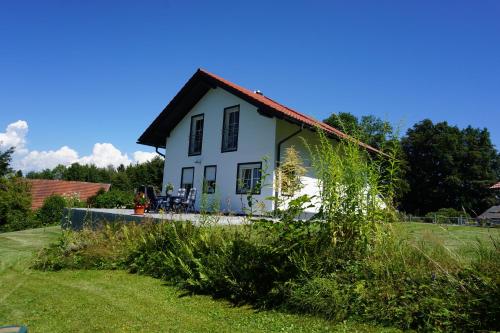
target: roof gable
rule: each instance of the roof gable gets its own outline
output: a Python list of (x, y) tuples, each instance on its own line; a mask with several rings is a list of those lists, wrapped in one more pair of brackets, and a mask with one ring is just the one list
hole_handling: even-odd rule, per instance
[[(165, 138), (180, 121), (203, 96), (212, 88), (220, 87), (257, 107), (259, 113), (266, 116), (280, 118), (296, 124), (303, 125), (314, 130), (319, 128), (329, 135), (338, 138), (350, 138), (348, 135), (339, 130), (309, 116), (301, 113), (283, 105), (267, 97), (235, 84), (223, 78), (202, 69), (198, 69), (196, 73), (192, 76), (184, 86), (138, 139), (137, 143), (158, 147), (165, 147)], [(378, 150), (362, 142), (357, 142), (369, 151), (380, 153)]]

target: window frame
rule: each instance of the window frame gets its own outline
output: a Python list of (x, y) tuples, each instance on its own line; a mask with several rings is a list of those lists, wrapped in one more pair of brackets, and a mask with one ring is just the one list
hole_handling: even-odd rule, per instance
[[(203, 143), (204, 127), (205, 123), (204, 122), (204, 113), (200, 113), (202, 114), (193, 115), (191, 118), (190, 127), (189, 137), (188, 150), (188, 156), (197, 156), (202, 154)], [(203, 126), (201, 132), (201, 136), (200, 151), (198, 152), (194, 152), (194, 154), (191, 150), (192, 145), (194, 145), (193, 134), (193, 122), (195, 118), (199, 118), (200, 116), (202, 120), (203, 118)]]
[[(204, 165), (203, 183), (203, 190), (202, 188), (203, 193), (208, 194), (214, 194), (216, 190), (217, 184), (217, 165), (206, 165), (205, 167)], [(211, 167), (215, 168), (214, 184), (214, 188), (213, 192), (209, 192), (205, 185), (206, 184), (206, 180), (207, 168), (209, 168)]]
[[(192, 174), (191, 187), (192, 189), (194, 187), (194, 183), (195, 169), (194, 167), (183, 167), (181, 170), (181, 178), (180, 187), (178, 188), (186, 188), (184, 187), (183, 187), (184, 181), (184, 170), (188, 169), (192, 169), (193, 170)], [(188, 189), (186, 189), (186, 195), (189, 193)]]
[[(222, 129), (221, 144), (221, 153), (229, 152), (233, 152), (238, 150), (239, 135), (240, 115), (240, 104), (237, 104), (232, 106), (226, 107), (224, 108), (223, 117)], [(236, 140), (236, 146), (235, 148), (227, 149), (224, 148), (224, 143), (226, 123), (226, 114), (230, 108), (231, 109), (238, 107), (238, 132)]]
[[(251, 162), (239, 163), (237, 164), (236, 183), (236, 194), (248, 194), (248, 192), (241, 191), (239, 187), (239, 181), (240, 167), (246, 165), (259, 165), (258, 169), (260, 170), (260, 182), (262, 182), (262, 161), (258, 161), (260, 162)], [(260, 195), (261, 193), (262, 187), (262, 183), (259, 187), (258, 193), (256, 190), (255, 192), (253, 188), (252, 189), (251, 194), (254, 195)], [(253, 169), (256, 169), (254, 167), (252, 170), (253, 173)]]

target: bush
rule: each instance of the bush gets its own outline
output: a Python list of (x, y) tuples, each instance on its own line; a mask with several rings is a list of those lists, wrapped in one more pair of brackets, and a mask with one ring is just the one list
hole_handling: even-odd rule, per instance
[(37, 226), (37, 221), (33, 219), (33, 215), (31, 211), (31, 195), (28, 183), (17, 177), (11, 178), (0, 178), (0, 231), (15, 231)]
[(97, 195), (90, 198), (88, 202), (92, 207), (99, 208), (132, 208), (133, 204), (134, 194), (131, 192), (116, 190), (112, 190), (108, 192), (103, 191), (99, 191)]
[(41, 250), (34, 262), (32, 267), (43, 270), (51, 270), (56, 271), (64, 268), (85, 269), (105, 269), (126, 268), (122, 263), (130, 251), (130, 244), (138, 244), (138, 240), (133, 238), (146, 233), (143, 226), (140, 233), (134, 224), (127, 226), (119, 226), (106, 224), (101, 230), (95, 230), (85, 229), (81, 232), (63, 231), (62, 235), (57, 243), (52, 244), (48, 247)]
[(312, 160), (322, 183), (320, 220), (305, 222), (294, 220), (310, 202), (311, 198), (302, 196), (291, 201), (278, 222), (264, 220), (241, 226), (212, 226), (208, 223), (198, 226), (183, 222), (136, 225), (110, 225), (101, 230), (65, 233), (59, 243), (41, 252), (34, 266), (43, 269), (80, 268), (121, 268), (163, 279), (189, 291), (226, 298), (237, 304), (249, 303), (259, 307), (275, 307), (303, 313), (310, 313), (336, 320), (357, 319), (397, 326), (404, 329), (453, 331), (464, 330), (498, 329), (499, 305), (500, 248), (497, 241), (490, 247), (477, 247), (478, 254), (472, 263), (467, 264), (438, 241), (414, 244), (393, 233), (387, 220), (396, 216), (391, 208), (395, 190), (391, 184), (397, 176), (393, 169), (383, 177), (377, 174), (378, 168), (354, 141), (338, 147), (331, 146), (324, 136), (320, 136), (320, 145), (310, 149), (318, 156)]
[(432, 212), (428, 213), (424, 216), (427, 218), (437, 222), (438, 223), (458, 223), (459, 218), (470, 218), (470, 215), (463, 211), (459, 211), (455, 209), (451, 208), (442, 208), (435, 212)]
[(67, 206), (66, 199), (60, 195), (55, 194), (45, 198), (42, 207), (37, 210), (35, 214), (36, 218), (41, 226), (45, 226), (55, 224), (60, 224), (64, 214), (64, 208)]
[(430, 239), (427, 243), (415, 244), (405, 241), (404, 237), (386, 232), (387, 237), (373, 248), (370, 255), (349, 259), (337, 253), (336, 244), (318, 240), (325, 231), (319, 225), (302, 223), (286, 229), (279, 223), (261, 222), (251, 226), (226, 227), (212, 226), (196, 227), (189, 223), (177, 222), (139, 225), (107, 225), (101, 230), (85, 230), (81, 232), (65, 232), (59, 243), (42, 251), (34, 267), (51, 270), (65, 268), (110, 269), (121, 268), (162, 279), (192, 292), (226, 298), (237, 304), (249, 303), (259, 307), (277, 307), (300, 313), (310, 313), (338, 321), (354, 319), (422, 331), (438, 330), (443, 331), (493, 329), (500, 328), (495, 320), (500, 314), (499, 298), (500, 262), (498, 240), (492, 239), (492, 246), (477, 245), (473, 261), (466, 265), (455, 253), (451, 253), (439, 241)]

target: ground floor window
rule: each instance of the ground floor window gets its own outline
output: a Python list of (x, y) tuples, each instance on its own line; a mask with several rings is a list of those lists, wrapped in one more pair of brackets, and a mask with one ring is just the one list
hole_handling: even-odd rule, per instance
[(204, 171), (204, 177), (203, 192), (208, 194), (215, 193), (217, 167), (214, 165), (208, 165), (210, 166), (205, 166)]
[(250, 193), (255, 194), (260, 194), (261, 190), (261, 185), (262, 163), (260, 162), (254, 162), (250, 163), (241, 163), (237, 165), (237, 181), (236, 194), (246, 194)]
[(194, 167), (184, 167), (186, 168), (182, 168), (181, 179), (181, 183), (180, 188), (184, 188), (186, 189), (186, 193), (189, 193), (190, 189), (193, 187), (194, 179)]

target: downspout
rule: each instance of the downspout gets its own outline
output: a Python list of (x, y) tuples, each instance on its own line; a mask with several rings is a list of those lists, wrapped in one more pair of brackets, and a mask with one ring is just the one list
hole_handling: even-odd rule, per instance
[(159, 147), (155, 147), (155, 152), (164, 158), (165, 158), (165, 154), (161, 153), (158, 149), (159, 149)]
[[(280, 165), (281, 146), (284, 143), (301, 132), (302, 132), (304, 126), (302, 123), (300, 129), (294, 132), (278, 142), (276, 152), (276, 167), (277, 169)], [(278, 197), (278, 184), (276, 184), (275, 191), (275, 197), (277, 203)], [(275, 207), (275, 211), (277, 209), (276, 205)]]

